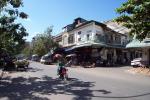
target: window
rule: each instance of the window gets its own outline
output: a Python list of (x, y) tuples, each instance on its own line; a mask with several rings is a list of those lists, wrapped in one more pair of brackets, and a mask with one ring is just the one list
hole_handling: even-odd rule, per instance
[(96, 34), (96, 38), (99, 39), (101, 39), (101, 34)]
[(96, 30), (96, 34), (101, 34), (101, 31)]
[(106, 33), (105, 38), (105, 39), (108, 44), (109, 38), (107, 34)]
[(81, 31), (79, 31), (78, 34), (79, 36), (81, 33)]
[(113, 43), (113, 36), (110, 32), (109, 34), (106, 34), (105, 37), (107, 43)]
[(67, 40), (67, 36), (64, 36), (63, 39), (63, 45), (66, 45), (68, 41)]
[(70, 34), (68, 38), (68, 42), (69, 44), (74, 43), (74, 34)]
[(113, 42), (113, 35), (111, 35), (111, 39)]
[(145, 40), (144, 43), (150, 43), (150, 40)]
[(93, 31), (89, 30), (88, 29), (87, 33), (91, 33)]
[(113, 35), (111, 33), (108, 37), (108, 43), (113, 43)]
[(79, 36), (78, 41), (81, 41), (81, 37), (80, 38)]
[(81, 31), (79, 31), (78, 34), (78, 41), (81, 41)]
[(121, 44), (121, 37), (120, 36), (116, 36), (115, 39), (115, 40), (117, 44)]
[(96, 34), (95, 37), (95, 41), (98, 42), (105, 42), (105, 36), (100, 34)]
[(85, 35), (87, 36), (87, 41), (91, 40), (90, 39), (90, 35), (89, 34)]

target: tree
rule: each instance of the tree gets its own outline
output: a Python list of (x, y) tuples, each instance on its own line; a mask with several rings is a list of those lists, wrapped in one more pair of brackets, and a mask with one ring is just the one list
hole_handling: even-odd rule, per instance
[(118, 17), (115, 20), (118, 22), (124, 23), (122, 24), (131, 30), (130, 32), (130, 35), (135, 35), (136, 33), (136, 38), (140, 40), (142, 40), (146, 37), (150, 37), (150, 1), (148, 0), (128, 0), (128, 1), (122, 4), (121, 7), (116, 9), (116, 12), (122, 15)]
[(49, 52), (50, 52), (59, 46), (56, 42), (54, 42), (51, 34), (52, 32), (52, 27), (48, 27), (43, 34), (38, 34), (34, 37), (32, 42), (33, 48), (33, 53), (38, 54), (40, 56), (41, 56)]
[(24, 5), (23, 4), (22, 0), (0, 0), (0, 51), (5, 50), (7, 51), (5, 52), (8, 52), (12, 54), (16, 54), (17, 53), (23, 48), (23, 44), (25, 43), (25, 39), (23, 39), (24, 37), (28, 35), (28, 33), (27, 33), (25, 28), (23, 27), (21, 23), (17, 23), (14, 21), (18, 19), (16, 18), (20, 18), (25, 19), (29, 16), (26, 13), (22, 12), (19, 11), (19, 8)]
[(26, 43), (26, 45), (24, 45), (23, 50), (20, 52), (23, 54), (27, 57), (30, 57), (31, 55), (31, 50), (30, 43)]

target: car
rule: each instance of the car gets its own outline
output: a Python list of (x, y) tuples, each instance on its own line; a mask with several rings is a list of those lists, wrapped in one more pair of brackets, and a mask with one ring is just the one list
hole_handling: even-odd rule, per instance
[(41, 57), (40, 62), (44, 64), (51, 64), (52, 62), (52, 60), (51, 55), (45, 55)]
[(146, 62), (141, 59), (143, 58), (136, 58), (131, 61), (131, 66), (135, 67), (139, 67), (145, 64), (144, 62)]
[(14, 62), (15, 64), (15, 66), (17, 70), (27, 70), (27, 69), (29, 65), (29, 61), (26, 59), (18, 59)]
[(32, 55), (32, 56), (31, 60), (34, 61), (39, 61), (39, 56), (36, 54)]

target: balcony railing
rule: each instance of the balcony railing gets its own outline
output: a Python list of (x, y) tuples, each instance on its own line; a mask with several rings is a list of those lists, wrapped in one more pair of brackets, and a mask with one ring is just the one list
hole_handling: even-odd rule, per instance
[(95, 36), (94, 38), (94, 42), (99, 43), (104, 42), (102, 43), (106, 43), (106, 40), (104, 36)]

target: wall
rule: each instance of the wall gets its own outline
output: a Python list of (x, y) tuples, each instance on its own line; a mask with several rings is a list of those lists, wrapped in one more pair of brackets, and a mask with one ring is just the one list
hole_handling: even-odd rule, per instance
[[(94, 42), (95, 37), (96, 33), (103, 35), (104, 35), (103, 29), (99, 26), (98, 26), (93, 23), (91, 23), (83, 27), (81, 27), (81, 28), (70, 33), (68, 34), (73, 34), (74, 32), (75, 36), (75, 44), (78, 44), (90, 42)], [(89, 34), (89, 40), (87, 40), (87, 34)], [(79, 36), (78, 32), (80, 32), (81, 30), (81, 34)], [(81, 38), (81, 41), (78, 41), (78, 38)]]
[(65, 31), (62, 35), (62, 45), (65, 46), (63, 47), (68, 46), (68, 33), (66, 32)]
[(145, 61), (149, 61), (149, 53), (147, 48), (143, 48), (142, 59)]
[[(93, 24), (89, 24), (83, 27), (79, 27), (81, 28), (76, 29), (73, 31), (69, 32), (69, 34), (74, 34), (75, 38), (75, 44), (85, 43), (93, 40), (92, 34), (93, 35), (94, 34), (93, 31)], [(87, 42), (87, 34), (89, 34), (89, 39)], [(78, 32), (80, 32), (81, 30), (81, 34), (79, 36)], [(81, 41), (78, 41), (79, 38), (81, 38)]]

